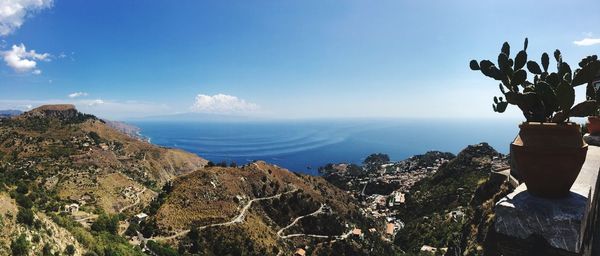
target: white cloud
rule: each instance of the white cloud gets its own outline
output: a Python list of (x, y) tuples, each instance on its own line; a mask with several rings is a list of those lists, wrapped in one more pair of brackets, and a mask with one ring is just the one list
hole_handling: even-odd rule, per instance
[(222, 94), (218, 94), (211, 96), (210, 95), (198, 94), (195, 99), (195, 103), (191, 106), (191, 110), (195, 112), (210, 113), (228, 114), (237, 113), (245, 113), (257, 111), (260, 107), (256, 104), (247, 102), (246, 101), (235, 96), (228, 95)]
[(47, 8), (51, 7), (53, 3), (53, 0), (0, 0), (0, 35), (5, 36), (13, 32), (20, 27), (24, 22), (27, 17), (31, 14)]
[(37, 69), (35, 70), (33, 70), (32, 73), (36, 75), (39, 75), (43, 72), (41, 70)]
[(7, 51), (1, 52), (7, 65), (13, 69), (18, 72), (24, 72), (33, 71), (34, 74), (40, 74), (42, 70), (36, 69), (38, 59), (39, 60), (44, 61), (44, 60), (48, 61), (50, 56), (48, 53), (39, 54), (34, 50), (27, 51), (25, 46), (22, 44), (18, 45), (13, 45), (11, 49)]
[(83, 97), (88, 96), (88, 93), (84, 92), (76, 92), (69, 94), (68, 97), (71, 98)]
[(600, 44), (600, 38), (595, 38), (587, 37), (583, 39), (578, 41), (573, 41), (574, 44), (580, 46), (589, 46), (593, 45)]
[(92, 107), (95, 106), (101, 105), (105, 103), (104, 101), (100, 99), (95, 99), (97, 100), (85, 101), (83, 102), (87, 102), (87, 105)]

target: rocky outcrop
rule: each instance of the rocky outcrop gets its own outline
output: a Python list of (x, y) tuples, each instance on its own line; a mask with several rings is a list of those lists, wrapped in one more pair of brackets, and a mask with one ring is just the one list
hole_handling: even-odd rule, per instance
[(76, 109), (74, 105), (70, 104), (58, 104), (56, 105), (43, 105), (22, 114), (21, 117), (26, 118), (41, 118), (52, 119), (67, 123), (80, 123), (86, 120), (91, 119), (98, 120), (94, 115), (86, 114), (80, 112)]
[[(483, 241), (485, 238), (475, 238), (485, 233), (486, 226), (479, 225), (480, 222), (487, 223), (487, 212), (493, 210), (493, 202), (487, 202), (495, 196), (499, 182), (495, 178), (488, 181), (494, 167), (504, 163), (506, 158), (486, 143), (467, 146), (453, 159), (439, 168), (437, 172), (415, 184), (406, 197), (406, 203), (400, 210), (398, 216), (406, 225), (402, 231), (396, 234), (395, 243), (406, 251), (418, 254), (423, 245), (439, 248), (448, 247), (449, 255), (462, 255), (463, 248), (460, 244), (469, 244), (462, 241), (461, 234), (465, 228), (470, 232), (472, 228), (476, 230), (481, 229), (482, 231), (475, 231), (469, 241)], [(464, 236), (471, 236), (470, 233)]]
[(499, 172), (492, 172), (488, 180), (477, 188), (469, 205), (468, 216), (467, 221), (463, 227), (460, 244), (456, 247), (449, 249), (448, 255), (493, 255), (488, 252), (495, 251), (495, 239), (493, 230), (494, 205), (503, 197), (515, 188), (514, 184), (510, 179), (510, 175), (509, 170), (504, 170)]

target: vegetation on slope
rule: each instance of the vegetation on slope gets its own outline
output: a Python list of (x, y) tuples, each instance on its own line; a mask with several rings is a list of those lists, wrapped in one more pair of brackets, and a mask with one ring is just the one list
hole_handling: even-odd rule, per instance
[(501, 156), (485, 142), (481, 144), (469, 146), (457, 155), (457, 157), (441, 167), (437, 173), (422, 180), (413, 186), (411, 193), (407, 195), (406, 204), (402, 207), (398, 217), (404, 221), (406, 225), (398, 234), (394, 242), (409, 253), (418, 253), (422, 245), (428, 245), (439, 248), (448, 247), (457, 247), (461, 242), (462, 230), (466, 220), (470, 218), (469, 214), (470, 203), (477, 188), (486, 182), (490, 174), (491, 168), (491, 162), (494, 156)]
[[(152, 190), (178, 175), (188, 173), (205, 165), (206, 161), (192, 154), (177, 150), (161, 148), (129, 137), (116, 131), (94, 116), (80, 113), (72, 105), (53, 105), (40, 107), (18, 116), (0, 119), (0, 205), (0, 255), (15, 253), (22, 254), (23, 236), (29, 248), (26, 253), (44, 255), (59, 253), (68, 255), (88, 253), (92, 255), (142, 255), (141, 248), (132, 246), (119, 232), (124, 219), (146, 204), (156, 194)], [(79, 211), (67, 212), (65, 205), (75, 204)], [(126, 206), (130, 206), (128, 211), (117, 215)], [(88, 219), (78, 222), (75, 218)]]

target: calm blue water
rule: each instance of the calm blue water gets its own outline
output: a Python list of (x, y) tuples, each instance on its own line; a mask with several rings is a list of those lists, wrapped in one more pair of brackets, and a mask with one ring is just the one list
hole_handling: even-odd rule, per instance
[(468, 145), (487, 141), (499, 152), (507, 153), (509, 144), (518, 131), (518, 121), (496, 120), (377, 120), (295, 121), (226, 123), (137, 121), (133, 123), (142, 129), (142, 134), (151, 138), (152, 143), (164, 146), (184, 149), (214, 162), (231, 161), (242, 164), (256, 160), (264, 160), (294, 171), (317, 175), (317, 168), (328, 163), (347, 162), (360, 163), (369, 154), (379, 152), (389, 154), (393, 160), (402, 160), (413, 155), (423, 153), (429, 150), (437, 150), (457, 153)]

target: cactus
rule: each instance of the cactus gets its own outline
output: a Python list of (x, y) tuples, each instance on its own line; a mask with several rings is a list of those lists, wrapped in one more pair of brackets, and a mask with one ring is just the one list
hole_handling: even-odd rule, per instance
[[(596, 56), (589, 56), (579, 61), (579, 67), (573, 72), (568, 64), (562, 61), (562, 53), (558, 50), (554, 51), (554, 58), (556, 62), (557, 71), (549, 73), (550, 59), (548, 53), (543, 53), (541, 57), (541, 66), (536, 62), (527, 60), (528, 39), (526, 37), (523, 49), (517, 53), (514, 60), (510, 58), (510, 46), (506, 41), (502, 46), (501, 51), (497, 59), (497, 65), (488, 60), (477, 61), (472, 59), (469, 65), (472, 70), (480, 71), (484, 75), (500, 82), (499, 88), (504, 97), (494, 97), (492, 106), (494, 111), (500, 113), (504, 112), (509, 104), (518, 106), (522, 111), (527, 121), (560, 123), (568, 121), (570, 117), (582, 117), (596, 113), (600, 103), (600, 89), (593, 88), (590, 83), (600, 71), (600, 62)], [(588, 87), (586, 91), (587, 100), (575, 105), (575, 87), (587, 83)], [(526, 68), (533, 77), (533, 82), (528, 81), (528, 72), (523, 68)]]

